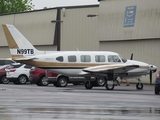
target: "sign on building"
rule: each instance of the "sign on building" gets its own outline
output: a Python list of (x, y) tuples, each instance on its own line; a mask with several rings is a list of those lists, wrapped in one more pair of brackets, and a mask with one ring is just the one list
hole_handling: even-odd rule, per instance
[(127, 6), (125, 10), (124, 21), (124, 25), (122, 26), (127, 27), (133, 27), (135, 22), (136, 12), (136, 7), (138, 6)]

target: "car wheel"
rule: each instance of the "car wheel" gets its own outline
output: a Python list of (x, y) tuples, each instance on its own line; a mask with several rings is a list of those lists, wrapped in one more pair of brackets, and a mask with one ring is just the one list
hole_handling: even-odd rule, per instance
[(159, 94), (159, 88), (155, 86), (155, 94)]
[(23, 75), (20, 75), (18, 78), (18, 82), (21, 84), (26, 84), (26, 83), (28, 80), (27, 76)]
[(6, 75), (4, 75), (3, 77), (2, 75), (1, 82), (1, 83), (6, 84), (10, 83), (9, 82), (9, 81), (6, 77)]
[(68, 83), (68, 78), (66, 77), (59, 77), (57, 81), (57, 85), (60, 87), (66, 87)]
[(93, 87), (93, 82), (86, 81), (85, 84), (85, 88), (88, 89), (92, 89)]
[(42, 86), (48, 86), (49, 83), (45, 76), (42, 76), (39, 81), (39, 82), (41, 85)]

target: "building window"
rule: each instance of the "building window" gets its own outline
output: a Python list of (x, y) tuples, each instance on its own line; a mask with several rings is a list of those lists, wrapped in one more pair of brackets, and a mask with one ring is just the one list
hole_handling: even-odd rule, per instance
[(81, 62), (91, 62), (91, 58), (90, 55), (81, 55)]
[(116, 55), (109, 55), (108, 58), (108, 62), (121, 62), (120, 58)]
[(95, 57), (95, 61), (98, 62), (105, 62), (106, 60), (104, 55), (96, 55)]
[(57, 61), (62, 62), (64, 61), (63, 57), (61, 56), (60, 56), (56, 58)]
[(76, 61), (76, 56), (74, 55), (70, 55), (72, 56), (68, 56), (68, 62), (76, 62), (77, 60)]

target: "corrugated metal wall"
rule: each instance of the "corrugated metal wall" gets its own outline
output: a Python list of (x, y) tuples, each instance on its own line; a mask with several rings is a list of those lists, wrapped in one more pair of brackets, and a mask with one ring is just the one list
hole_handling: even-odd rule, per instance
[(41, 11), (25, 13), (26, 14), (16, 14), (15, 17), (15, 23), (14, 23), (17, 28), (23, 33), (28, 40), (30, 40), (33, 45), (49, 45), (53, 44), (54, 35), (55, 29), (55, 23), (51, 23), (51, 20), (56, 20), (57, 12), (57, 10), (55, 9), (53, 10)]
[(79, 50), (98, 50), (99, 46), (99, 43), (97, 37), (97, 17), (89, 18), (86, 16), (89, 14), (98, 14), (98, 6), (96, 7), (75, 8), (67, 9), (62, 9), (61, 12), (61, 20), (63, 21), (61, 24), (61, 50), (76, 50), (76, 46)]
[[(119, 53), (123, 56), (127, 58), (130, 58), (131, 53), (134, 53), (134, 59), (149, 63), (151, 64), (155, 64), (158, 68), (159, 70), (160, 66), (159, 62), (160, 60), (160, 28), (160, 0), (104, 0), (100, 1), (99, 11), (98, 22), (98, 38), (100, 41), (99, 50), (105, 50), (114, 51)], [(129, 6), (136, 6), (136, 13), (134, 26), (130, 27), (124, 27), (125, 8)], [(148, 83), (149, 83), (149, 76), (145, 77), (142, 77), (143, 82)], [(155, 74), (157, 73), (153, 74), (153, 81), (155, 78)]]
[[(37, 11), (22, 13), (12, 14), (0, 16), (0, 24), (13, 24), (33, 45), (39, 45), (36, 47), (45, 50), (55, 50), (58, 48), (52, 44), (54, 43), (55, 25), (57, 23), (51, 23), (52, 20), (56, 20), (57, 14), (57, 9), (49, 9), (51, 10)], [(8, 46), (2, 27), (0, 27), (0, 37), (1, 35), (0, 42), (1, 42), (0, 46)], [(0, 50), (1, 48), (0, 56), (3, 57), (10, 57), (10, 54), (6, 48), (7, 47), (1, 47)]]
[[(134, 39), (153, 38), (159, 38), (160, 36), (160, 9), (159, 4), (160, 6), (160, 0), (104, 0), (100, 2), (98, 22), (99, 22), (99, 40), (105, 40), (103, 41), (110, 40), (121, 40), (128, 39), (126, 40)], [(125, 11), (125, 8), (128, 6), (136, 6), (136, 14), (134, 27), (123, 27)]]
[[(51, 20), (56, 20), (57, 13), (57, 9), (53, 9), (51, 10), (39, 11), (23, 13), (8, 15), (0, 16), (0, 24), (14, 24), (19, 31), (34, 45), (49, 45), (53, 44), (54, 35), (55, 31), (55, 23), (51, 23)], [(0, 28), (1, 42), (1, 46), (7, 46), (4, 34), (1, 26)]]
[[(139, 40), (117, 41), (100, 42), (100, 50), (103, 51), (112, 51), (116, 52), (120, 54), (125, 58), (130, 59), (131, 53), (135, 54), (134, 55), (133, 57), (135, 61), (136, 60), (141, 61), (156, 65), (159, 69), (160, 67), (160, 63), (159, 65), (160, 57), (160, 46), (159, 48), (160, 43), (160, 39), (155, 39), (151, 40)], [(148, 83), (149, 83), (149, 77), (147, 76), (142, 78), (143, 82)], [(155, 79), (155, 75), (157, 74), (153, 74), (153, 82)]]
[(0, 17), (0, 46), (8, 46), (4, 33), (1, 25), (4, 24), (11, 23), (9, 24), (14, 24), (14, 14), (11, 15), (1, 16)]

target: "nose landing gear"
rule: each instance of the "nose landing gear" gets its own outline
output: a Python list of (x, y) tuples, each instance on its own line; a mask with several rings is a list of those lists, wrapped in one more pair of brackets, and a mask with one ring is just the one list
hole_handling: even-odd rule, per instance
[(138, 83), (136, 84), (136, 88), (140, 90), (141, 89), (143, 89), (143, 84), (142, 84), (140, 79), (138, 79)]

